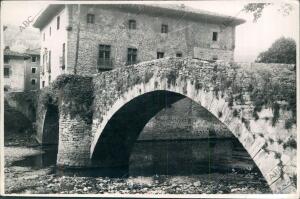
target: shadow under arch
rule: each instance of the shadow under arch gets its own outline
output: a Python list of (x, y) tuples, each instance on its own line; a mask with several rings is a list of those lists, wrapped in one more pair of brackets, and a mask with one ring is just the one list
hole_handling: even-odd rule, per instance
[[(187, 98), (202, 106), (187, 96), (172, 91), (162, 90), (157, 90), (155, 91), (148, 92), (134, 98), (125, 104), (118, 110), (113, 115), (108, 121), (101, 134), (98, 140), (92, 155), (91, 157), (92, 163), (95, 167), (110, 167), (108, 168), (117, 167), (129, 167), (129, 161), (131, 152), (138, 137), (147, 123), (160, 111), (164, 108), (184, 98)], [(217, 117), (215, 118), (223, 124)]]
[(43, 127), (42, 140), (43, 145), (56, 145), (58, 144), (59, 130), (59, 111), (57, 106), (53, 105), (48, 105), (47, 110), (45, 116), (44, 123)]
[(101, 167), (113, 167), (128, 166), (130, 153), (132, 149), (134, 143), (138, 137), (140, 133), (151, 118), (156, 115), (159, 111), (173, 103), (186, 97), (182, 95), (177, 93), (161, 90), (149, 92), (139, 96), (133, 99), (120, 108), (111, 118), (106, 125), (98, 140), (97, 144), (92, 155), (92, 161), (93, 165), (98, 165)]

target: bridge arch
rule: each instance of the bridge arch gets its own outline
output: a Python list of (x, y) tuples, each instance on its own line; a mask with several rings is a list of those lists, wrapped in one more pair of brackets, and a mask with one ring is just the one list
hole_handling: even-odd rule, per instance
[[(295, 168), (291, 165), (292, 159), (283, 161), (281, 158), (276, 157), (279, 153), (274, 146), (274, 153), (270, 153), (266, 148), (266, 139), (272, 139), (271, 137), (278, 128), (284, 132), (283, 124), (277, 124), (277, 127), (273, 127), (270, 122), (264, 119), (253, 119), (253, 106), (247, 102), (247, 92), (241, 91), (246, 102), (241, 104), (235, 103), (233, 105), (229, 97), (231, 94), (232, 89), (219, 90), (224, 82), (218, 82), (218, 77), (214, 76), (213, 74), (225, 72), (228, 77), (233, 74), (239, 76), (242, 86), (245, 87), (249, 86), (249, 82), (243, 82), (243, 78), (246, 79), (245, 73), (238, 73), (235, 68), (229, 68), (222, 64), (220, 72), (213, 66), (206, 67), (205, 64), (177, 62), (161, 64), (152, 62), (144, 64), (141, 70), (139, 66), (133, 67), (129, 67), (97, 76), (94, 80), (95, 90), (94, 109), (90, 155), (92, 161), (96, 159), (96, 162), (104, 165), (125, 164), (128, 158), (130, 147), (146, 123), (163, 107), (185, 97), (189, 98), (203, 107), (211, 113), (223, 123), (234, 135), (248, 152), (258, 167), (273, 191), (279, 192), (295, 190), (291, 177), (283, 171), (282, 164), (289, 168)], [(145, 105), (150, 103), (152, 98), (152, 105), (155, 99), (159, 103), (149, 109), (148, 114), (142, 114), (147, 108)], [(105, 79), (106, 81), (111, 78), (118, 82), (113, 86), (98, 80)], [(266, 109), (260, 114), (272, 114), (272, 110)], [(105, 150), (107, 145), (112, 146), (110, 151)], [(110, 93), (110, 102), (104, 100), (108, 98), (107, 93)], [(97, 157), (108, 157), (108, 159), (101, 159), (97, 160)], [(134, 78), (130, 78), (130, 73), (135, 74)], [(116, 135), (120, 135), (120, 139), (116, 139)], [(102, 90), (109, 91), (104, 94)], [(115, 133), (110, 135), (109, 132), (116, 132)], [(121, 81), (118, 75), (122, 76)], [(109, 157), (104, 155), (109, 153)], [(127, 125), (137, 124), (133, 126)], [(264, 163), (268, 160), (268, 164)], [(219, 83), (218, 87), (215, 86)], [(123, 124), (121, 118), (123, 118)]]
[[(276, 193), (293, 193), (296, 189), (296, 154), (297, 150), (295, 117), (296, 87), (296, 80), (295, 69), (293, 65), (274, 65), (260, 64), (242, 65), (226, 63), (205, 63), (199, 60), (187, 58), (166, 58), (123, 67), (91, 76), (67, 75), (61, 77), (54, 83), (57, 85), (44, 94), (47, 96), (54, 92), (54, 101), (59, 103), (59, 141), (57, 165), (68, 167), (87, 167), (101, 165), (121, 164), (126, 162), (130, 147), (126, 148), (133, 142), (145, 123), (163, 107), (185, 97), (189, 98), (206, 109), (227, 126), (248, 152), (272, 189)], [(49, 122), (46, 116), (45, 102), (53, 105), (53, 101), (44, 100), (41, 94), (41, 101), (37, 109), (37, 136), (41, 141), (44, 131), (44, 124)], [(97, 159), (107, 152), (102, 150), (107, 143), (111, 146), (115, 145), (112, 151), (111, 158)], [(110, 131), (122, 133), (121, 139), (114, 141)], [(121, 159), (116, 151), (124, 154)], [(128, 123), (139, 124), (129, 126)], [(131, 131), (136, 132), (128, 136)]]
[[(107, 149), (101, 139), (112, 139), (106, 143), (113, 144), (112, 140), (116, 141), (116, 135), (108, 135), (112, 131), (118, 133), (123, 133), (119, 131), (125, 131), (124, 135), (122, 135), (120, 142), (130, 137), (129, 143), (132, 145), (147, 122), (161, 110), (167, 106), (183, 98), (187, 97), (206, 109), (228, 127), (228, 128), (241, 143), (251, 156), (253, 159), (260, 150), (259, 146), (253, 144), (253, 135), (247, 128), (245, 124), (238, 117), (234, 117), (234, 110), (228, 104), (224, 98), (215, 96), (214, 92), (201, 90), (199, 91), (193, 89), (191, 82), (179, 77), (179, 79), (184, 81), (178, 81), (172, 85), (169, 84), (167, 79), (154, 78), (147, 83), (142, 83), (133, 87), (127, 92), (122, 95), (114, 104), (103, 120), (103, 124), (96, 130), (92, 142), (90, 155), (92, 159), (96, 156), (104, 156), (109, 151), (103, 151), (101, 155), (97, 155), (96, 145), (98, 144)], [(116, 156), (120, 151), (127, 152), (126, 147), (123, 146), (116, 150)], [(127, 158), (127, 157), (124, 153), (118, 158), (122, 157)], [(117, 157), (113, 155), (109, 155), (109, 157), (116, 157), (112, 159), (117, 159)], [(161, 81), (159, 82), (155, 80), (159, 79)]]

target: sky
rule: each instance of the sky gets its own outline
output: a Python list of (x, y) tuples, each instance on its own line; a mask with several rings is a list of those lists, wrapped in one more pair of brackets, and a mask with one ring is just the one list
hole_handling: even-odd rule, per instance
[[(296, 40), (297, 44), (299, 43), (299, 1), (295, 0), (281, 0), (273, 1), (273, 5), (265, 8), (261, 17), (255, 24), (253, 21), (253, 16), (241, 11), (245, 5), (250, 2), (240, 0), (226, 1), (191, 1), (161, 2), (164, 3), (169, 3), (183, 4), (198, 9), (205, 10), (237, 17), (244, 19), (248, 22), (241, 25), (237, 26), (236, 30), (235, 57), (235, 61), (249, 62), (253, 62), (259, 53), (268, 49), (275, 40), (283, 36), (286, 37), (290, 37)], [(28, 1), (19, 1), (15, 2), (11, 1), (7, 2), (3, 1), (1, 3), (2, 24), (20, 26), (29, 16), (34, 17), (50, 2)], [(288, 16), (283, 16), (282, 12), (277, 11), (282, 3), (288, 3), (293, 6), (293, 9)], [(33, 27), (27, 27), (30, 29)]]

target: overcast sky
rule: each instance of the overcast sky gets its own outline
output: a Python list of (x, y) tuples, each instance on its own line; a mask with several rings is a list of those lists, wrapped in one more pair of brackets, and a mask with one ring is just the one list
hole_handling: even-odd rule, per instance
[[(265, 8), (262, 17), (255, 23), (252, 22), (252, 15), (240, 12), (245, 4), (249, 2), (234, 0), (236, 1), (208, 1), (172, 2), (179, 4), (185, 4), (191, 7), (215, 12), (238, 17), (248, 20), (246, 23), (241, 25), (236, 28), (236, 38), (235, 61), (254, 61), (259, 52), (261, 52), (269, 48), (274, 41), (282, 36), (294, 38), (298, 44), (299, 24), (299, 2), (296, 0), (273, 1), (275, 5)], [(2, 1), (2, 24), (7, 25), (11, 24), (18, 26), (22, 25), (22, 22), (30, 16), (32, 17), (38, 14), (47, 4), (47, 2), (41, 2), (35, 1), (31, 2), (27, 1), (8, 2)], [(277, 9), (281, 7), (278, 2), (292, 4), (294, 9), (288, 16), (284, 16)], [(172, 3), (171, 1), (166, 3)]]

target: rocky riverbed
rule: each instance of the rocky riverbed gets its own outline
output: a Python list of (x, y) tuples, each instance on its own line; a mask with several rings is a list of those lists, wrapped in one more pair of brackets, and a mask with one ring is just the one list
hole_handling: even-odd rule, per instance
[(13, 140), (6, 142), (5, 151), (5, 193), (47, 194), (53, 193), (68, 194), (68, 193), (75, 194), (105, 194), (110, 193), (133, 194), (200, 194), (204, 193), (208, 194), (239, 193), (272, 193), (259, 172), (240, 172), (232, 171), (228, 173), (217, 173), (219, 172), (195, 175), (165, 175), (141, 176), (132, 176), (120, 178), (98, 177), (87, 177), (58, 175), (55, 171), (55, 166), (48, 166), (41, 168), (35, 168), (27, 165), (17, 166), (14, 163), (29, 156), (33, 156), (44, 153), (43, 149), (36, 146), (33, 140), (23, 138), (23, 141), (14, 142)]

